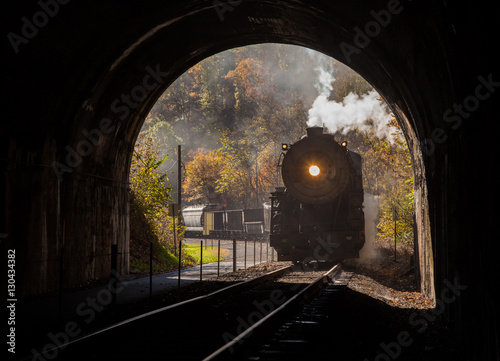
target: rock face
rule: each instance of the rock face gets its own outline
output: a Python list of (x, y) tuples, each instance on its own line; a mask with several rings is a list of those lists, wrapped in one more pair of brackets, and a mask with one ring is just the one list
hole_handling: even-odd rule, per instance
[[(169, 84), (196, 62), (223, 49), (261, 42), (283, 42), (315, 48), (342, 61), (364, 76), (384, 97), (403, 126), (412, 152), (415, 168), (417, 230), (422, 290), (439, 305), (462, 339), (479, 355), (477, 359), (494, 359), (498, 356), (498, 313), (495, 302), (498, 271), (491, 188), (496, 136), (492, 125), (496, 123), (500, 72), (495, 62), (496, 27), (495, 10), (485, 1), (455, 4), (442, 1), (297, 1), (293, 0), (216, 2), (192, 0), (168, 3), (161, 0), (148, 0), (138, 4), (116, 0), (96, 3), (50, 0), (12, 2), (3, 13), (2, 74), (3, 96), (1, 144), (2, 183), (1, 200), (3, 211), (0, 227), (7, 248), (16, 248), (18, 296), (57, 290), (61, 256), (65, 287), (109, 276), (111, 244), (118, 244), (118, 270), (126, 274), (128, 266), (129, 215), (127, 186), (131, 152), (146, 113)], [(468, 286), (458, 294), (457, 287)]]

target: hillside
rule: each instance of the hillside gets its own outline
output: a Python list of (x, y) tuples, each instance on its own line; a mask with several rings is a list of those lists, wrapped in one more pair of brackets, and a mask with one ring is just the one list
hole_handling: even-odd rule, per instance
[(175, 270), (178, 266), (178, 258), (164, 248), (151, 228), (146, 218), (132, 197), (130, 205), (130, 269), (132, 274), (142, 274), (149, 273), (150, 255), (150, 242), (153, 242), (153, 267), (154, 273), (161, 273)]

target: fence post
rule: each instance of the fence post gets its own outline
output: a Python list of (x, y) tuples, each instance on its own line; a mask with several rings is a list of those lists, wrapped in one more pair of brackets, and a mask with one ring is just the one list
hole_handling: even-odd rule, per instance
[(266, 241), (266, 262), (269, 262), (269, 256), (268, 258), (269, 254), (269, 243), (270, 242)]
[(202, 281), (202, 275), (203, 259), (203, 240), (201, 240), (200, 255), (200, 281)]
[(181, 267), (182, 269), (181, 262), (182, 240), (179, 240), (179, 245), (178, 262), (178, 288), (180, 288), (181, 284)]
[(244, 267), (246, 270), (247, 266), (247, 237), (245, 237), (244, 254)]
[(262, 241), (259, 242), (260, 248), (260, 263), (262, 263)]
[(174, 256), (177, 256), (177, 237), (175, 215), (174, 209), (175, 211), (175, 205), (172, 205), (172, 210), (173, 232), (174, 252)]
[(253, 246), (254, 250), (254, 267), (256, 263), (256, 239), (254, 238), (253, 244), (254, 242), (254, 248)]
[(218, 241), (218, 260), (217, 273), (217, 277), (219, 277), (220, 273), (220, 238)]
[(233, 239), (233, 272), (237, 271), (236, 270), (237, 264), (237, 254), (236, 243), (236, 239)]

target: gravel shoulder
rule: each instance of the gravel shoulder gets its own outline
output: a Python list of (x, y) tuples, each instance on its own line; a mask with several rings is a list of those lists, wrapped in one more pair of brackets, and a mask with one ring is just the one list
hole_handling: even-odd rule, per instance
[(407, 263), (400, 262), (400, 263), (389, 260), (385, 260), (376, 264), (366, 265), (358, 265), (355, 273), (348, 286), (351, 289), (382, 301), (393, 307), (402, 308), (427, 309), (432, 308), (433, 304), (431, 300), (420, 293), (416, 284), (413, 269), (409, 267)]

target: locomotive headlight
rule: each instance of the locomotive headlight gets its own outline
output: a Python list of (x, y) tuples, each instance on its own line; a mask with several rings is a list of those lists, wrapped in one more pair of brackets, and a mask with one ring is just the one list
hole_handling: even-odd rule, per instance
[(320, 168), (318, 166), (314, 165), (312, 165), (311, 167), (310, 165), (309, 172), (310, 174), (315, 177), (316, 175), (317, 177), (320, 173)]

